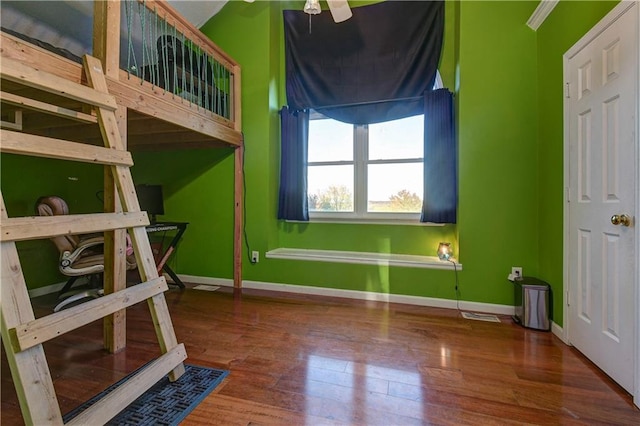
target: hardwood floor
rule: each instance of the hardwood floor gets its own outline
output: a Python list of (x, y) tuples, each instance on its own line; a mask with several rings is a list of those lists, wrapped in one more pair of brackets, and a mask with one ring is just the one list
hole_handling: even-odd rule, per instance
[[(500, 324), (461, 319), (457, 311), (442, 309), (245, 290), (241, 297), (225, 287), (215, 292), (187, 289), (181, 292), (173, 289), (166, 294), (179, 342), (185, 343), (189, 357), (186, 363), (228, 369), (231, 375), (184, 420), (183, 425), (238, 425), (261, 424), (319, 425), (350, 424), (364, 425), (465, 424), (476, 425), (507, 424), (640, 424), (640, 410), (634, 407), (630, 396), (575, 350), (565, 345), (550, 333), (523, 329), (504, 316)], [(102, 351), (100, 321), (44, 344), (63, 414), (159, 354), (146, 303), (142, 303), (128, 310), (128, 347), (114, 356)], [(1, 421), (4, 426), (23, 423), (5, 357), (2, 353)], [(54, 301), (42, 298), (35, 302), (37, 312), (46, 312)]]

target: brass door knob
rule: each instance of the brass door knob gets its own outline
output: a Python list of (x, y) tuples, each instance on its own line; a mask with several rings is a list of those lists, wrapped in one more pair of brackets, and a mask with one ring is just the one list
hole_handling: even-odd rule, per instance
[(613, 215), (611, 218), (611, 223), (614, 225), (620, 225), (620, 224), (627, 227), (631, 225), (631, 217), (625, 214), (621, 214), (623, 215)]

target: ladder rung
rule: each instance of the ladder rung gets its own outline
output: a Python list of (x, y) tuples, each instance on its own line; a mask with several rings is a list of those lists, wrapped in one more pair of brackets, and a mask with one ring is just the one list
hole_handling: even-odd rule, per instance
[(44, 72), (9, 58), (3, 57), (0, 72), (2, 78), (11, 81), (16, 82), (41, 90), (92, 105), (108, 109), (112, 111), (117, 110), (117, 104), (114, 97), (108, 94), (97, 91), (90, 87), (79, 84), (49, 73)]
[(117, 388), (108, 394), (67, 423), (69, 425), (85, 425), (104, 424), (111, 419), (147, 390), (180, 364), (186, 359), (186, 351), (183, 344), (180, 344), (147, 365), (140, 371), (128, 379)]
[(96, 164), (117, 165), (125, 166), (129, 167), (133, 165), (131, 154), (127, 151), (118, 150), (97, 146), (29, 134), (8, 130), (2, 132), (0, 148), (1, 152), (16, 154), (83, 162)]
[(149, 222), (146, 212), (122, 212), (118, 213), (101, 213), (72, 215), (21, 217), (4, 219), (0, 236), (2, 242), (42, 239), (63, 235), (83, 234), (146, 226)]
[(3, 102), (11, 105), (20, 106), (29, 109), (48, 113), (57, 116), (83, 122), (93, 123), (97, 123), (97, 117), (93, 115), (80, 112), (43, 102), (21, 96), (11, 93), (0, 91), (0, 98)]
[(163, 276), (102, 297), (101, 297), (44, 317), (33, 320), (9, 330), (14, 351), (19, 352), (40, 344), (120, 310), (136, 304), (163, 292), (169, 289)]

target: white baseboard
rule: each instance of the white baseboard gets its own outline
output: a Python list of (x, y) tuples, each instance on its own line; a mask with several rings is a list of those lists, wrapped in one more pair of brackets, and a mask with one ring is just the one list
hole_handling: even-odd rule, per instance
[[(179, 275), (183, 280), (190, 283), (211, 285), (218, 286), (233, 286), (233, 280), (229, 279), (220, 279), (187, 275)], [(33, 298), (59, 292), (63, 288), (67, 281), (33, 289), (28, 291), (30, 298)], [(168, 274), (163, 274), (167, 281), (168, 282), (173, 283), (173, 281)], [(80, 278), (76, 283), (79, 284), (83, 284), (84, 279)]]
[[(406, 295), (379, 293), (375, 292), (339, 289), (299, 285), (243, 280), (243, 288), (324, 296), (393, 303), (407, 304), (421, 306), (457, 309), (456, 300)], [(492, 304), (460, 300), (459, 307), (463, 310), (497, 314), (502, 315), (514, 315), (514, 307), (509, 305)], [(184, 282), (214, 286), (233, 287), (233, 279), (208, 277), (178, 274), (179, 278)], [(31, 298), (57, 292), (64, 286), (65, 282), (63, 282), (31, 290), (28, 291)], [(563, 340), (564, 333), (561, 327), (553, 322), (552, 327), (553, 333)], [(171, 281), (168, 275), (166, 280)]]
[(490, 313), (500, 315), (507, 315), (511, 316), (515, 314), (515, 307), (510, 305), (491, 304), (487, 303), (466, 301), (460, 301), (460, 307), (462, 310), (478, 312), (486, 313)]
[(57, 293), (63, 288), (67, 281), (63, 282), (57, 283), (42, 287), (36, 288), (37, 289), (28, 290), (29, 296), (31, 298), (33, 298), (53, 293)]
[(565, 333), (564, 334), (564, 329), (556, 323), (552, 321), (552, 325), (551, 329), (552, 333), (558, 337), (563, 343), (568, 344)]
[[(195, 284), (201, 284), (214, 286), (233, 287), (233, 279), (216, 278), (199, 276), (180, 274), (177, 276), (184, 282)], [(174, 282), (169, 276), (165, 274), (167, 281)]]
[[(349, 290), (310, 286), (243, 280), (243, 288), (314, 295), (345, 298), (372, 301), (376, 301), (453, 309), (458, 308), (455, 300), (405, 295), (380, 293), (365, 291)], [(504, 315), (514, 315), (514, 306), (465, 301), (459, 301), (460, 309), (465, 310)], [(233, 287), (233, 279), (203, 277), (178, 274), (179, 278), (186, 282), (198, 284)]]

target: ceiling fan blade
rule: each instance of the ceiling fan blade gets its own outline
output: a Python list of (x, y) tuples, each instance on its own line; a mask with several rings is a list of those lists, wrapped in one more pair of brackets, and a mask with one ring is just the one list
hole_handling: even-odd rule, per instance
[(347, 0), (327, 0), (328, 5), (331, 13), (335, 22), (338, 23), (345, 21), (352, 17), (352, 12), (348, 3)]

